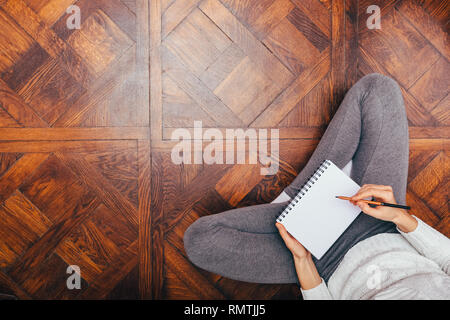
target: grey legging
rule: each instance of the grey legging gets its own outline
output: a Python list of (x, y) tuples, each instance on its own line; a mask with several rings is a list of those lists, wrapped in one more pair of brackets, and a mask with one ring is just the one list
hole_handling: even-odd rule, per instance
[[(292, 183), (284, 190), (292, 199), (324, 159), (330, 159), (341, 169), (352, 159), (352, 178), (359, 184), (379, 184), (392, 186), (397, 201), (401, 203), (405, 202), (408, 164), (408, 125), (402, 96), (398, 85), (394, 80), (379, 74), (371, 74), (362, 78), (349, 90), (309, 161)], [(189, 258), (196, 266), (232, 279), (260, 283), (298, 283), (292, 256), (284, 244), (275, 226), (275, 219), (289, 202), (258, 205), (236, 209), (200, 218), (187, 229), (184, 235), (185, 250)], [(397, 232), (394, 224), (376, 219), (361, 213), (352, 224), (321, 259), (314, 261), (320, 275), (327, 282), (348, 250), (360, 241), (380, 233)]]

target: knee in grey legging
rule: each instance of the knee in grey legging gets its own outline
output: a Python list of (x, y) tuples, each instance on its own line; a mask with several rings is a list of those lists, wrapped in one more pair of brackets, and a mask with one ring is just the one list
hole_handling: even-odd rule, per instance
[[(380, 184), (392, 186), (398, 202), (405, 202), (408, 164), (408, 125), (401, 92), (396, 82), (388, 77), (378, 74), (371, 74), (362, 78), (349, 90), (309, 161), (294, 180), (284, 191), (293, 198), (301, 187), (313, 173), (323, 160), (330, 159), (341, 169), (352, 159), (352, 178), (359, 184)], [(185, 250), (190, 260), (199, 267), (235, 280), (262, 283), (298, 283), (292, 256), (284, 244), (275, 227), (275, 219), (289, 202), (258, 205), (236, 209), (200, 218), (187, 229), (184, 235)], [(376, 219), (361, 213), (351, 225), (320, 260), (313, 259), (319, 273), (326, 282), (330, 277), (347, 251), (360, 241), (377, 234), (388, 232), (397, 232), (393, 224)]]

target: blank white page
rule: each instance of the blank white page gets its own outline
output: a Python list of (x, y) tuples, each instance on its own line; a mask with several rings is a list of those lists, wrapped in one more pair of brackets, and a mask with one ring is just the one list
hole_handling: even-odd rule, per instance
[(325, 171), (293, 208), (283, 219), (281, 223), (285, 226), (289, 233), (294, 237), (319, 260), (356, 218), (360, 212), (360, 208), (352, 205), (349, 201), (337, 199), (336, 196), (353, 196), (361, 187), (356, 183), (335, 165), (328, 160), (331, 163)]

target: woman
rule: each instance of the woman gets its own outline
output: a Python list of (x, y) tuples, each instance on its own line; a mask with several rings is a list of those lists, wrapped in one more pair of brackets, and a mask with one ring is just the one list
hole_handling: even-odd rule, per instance
[[(296, 178), (273, 203), (236, 209), (200, 218), (187, 229), (184, 236), (185, 249), (190, 260), (199, 267), (226, 277), (242, 281), (262, 283), (300, 283), (303, 299), (419, 299), (423, 298), (450, 299), (450, 240), (415, 217), (400, 209), (384, 207), (373, 208), (358, 200), (369, 197), (388, 202), (405, 202), (408, 164), (408, 126), (400, 88), (394, 80), (379, 74), (371, 74), (362, 78), (349, 90), (308, 163)], [(359, 216), (320, 260), (316, 259), (275, 220), (324, 159), (329, 159), (341, 168), (351, 163), (351, 178), (363, 187), (352, 197), (352, 203), (359, 206), (364, 213)]]

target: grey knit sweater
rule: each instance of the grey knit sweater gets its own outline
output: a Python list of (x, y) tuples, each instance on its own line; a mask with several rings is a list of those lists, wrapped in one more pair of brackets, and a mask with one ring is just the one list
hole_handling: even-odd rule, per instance
[(329, 280), (327, 286), (323, 280), (321, 284), (311, 290), (302, 290), (303, 298), (308, 299), (450, 299), (450, 240), (445, 236), (416, 217), (418, 225), (414, 231), (406, 233), (399, 230), (400, 234), (380, 234), (362, 241), (349, 250)]

